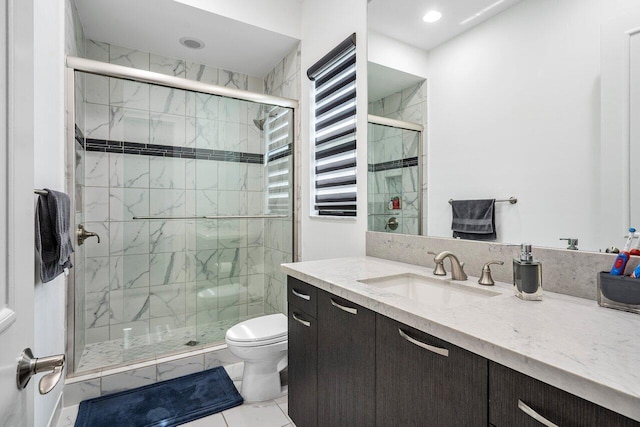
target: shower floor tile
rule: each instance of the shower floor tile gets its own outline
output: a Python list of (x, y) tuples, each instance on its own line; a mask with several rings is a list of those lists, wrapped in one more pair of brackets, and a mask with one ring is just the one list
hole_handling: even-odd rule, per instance
[(195, 348), (185, 344), (190, 341), (197, 341), (197, 346), (223, 342), (227, 330), (236, 323), (262, 315), (257, 313), (256, 315), (242, 317), (238, 319), (221, 321), (197, 327), (188, 327), (171, 330), (164, 330), (131, 338), (126, 341), (122, 339), (102, 342), (86, 345), (81, 356), (76, 372), (88, 371), (126, 363), (130, 363), (141, 360), (160, 357), (180, 350), (189, 351)]
[[(243, 405), (181, 425), (184, 427), (253, 427), (257, 426), (266, 427), (296, 427), (289, 418), (287, 410), (288, 398), (286, 395), (277, 399), (263, 402), (249, 403), (244, 403)], [(57, 427), (72, 427), (75, 423), (79, 405), (63, 408)]]

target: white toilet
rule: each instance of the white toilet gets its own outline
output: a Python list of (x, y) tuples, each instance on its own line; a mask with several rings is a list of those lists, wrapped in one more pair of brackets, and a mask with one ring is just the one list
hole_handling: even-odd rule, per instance
[(230, 328), (226, 333), (225, 341), (231, 353), (244, 361), (244, 369), (241, 388), (240, 392), (245, 401), (252, 402), (268, 400), (281, 396), (280, 372), (288, 365), (287, 351), (288, 345), (287, 318), (284, 314), (279, 314), (266, 315), (241, 322)]

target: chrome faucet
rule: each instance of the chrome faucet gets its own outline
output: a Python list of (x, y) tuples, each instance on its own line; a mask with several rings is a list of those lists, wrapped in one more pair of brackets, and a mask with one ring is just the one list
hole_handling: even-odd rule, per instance
[(447, 273), (444, 267), (444, 261), (447, 257), (450, 259), (452, 272), (451, 271), (451, 276), (452, 280), (458, 280), (462, 281), (467, 280), (467, 275), (463, 269), (464, 264), (459, 262), (458, 258), (450, 251), (444, 251), (436, 255), (434, 252), (427, 252), (430, 254), (435, 255), (434, 260), (436, 264), (433, 273), (435, 275), (443, 276), (447, 274)]

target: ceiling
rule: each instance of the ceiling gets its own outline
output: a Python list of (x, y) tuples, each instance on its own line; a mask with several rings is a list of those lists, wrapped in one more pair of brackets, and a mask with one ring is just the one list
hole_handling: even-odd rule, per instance
[[(413, 46), (428, 51), (461, 33), (481, 23), (507, 9), (522, 0), (371, 0), (368, 6), (368, 29)], [(437, 22), (430, 24), (423, 22), (422, 18), (429, 10), (436, 10), (442, 13), (442, 18)], [(462, 25), (461, 22), (484, 10), (481, 15)]]
[[(213, 66), (262, 78), (298, 44), (297, 39), (235, 20), (172, 0), (75, 0), (86, 38), (169, 57), (178, 58)], [(204, 41), (205, 47), (199, 50), (189, 49), (179, 44), (179, 39), (186, 36)]]

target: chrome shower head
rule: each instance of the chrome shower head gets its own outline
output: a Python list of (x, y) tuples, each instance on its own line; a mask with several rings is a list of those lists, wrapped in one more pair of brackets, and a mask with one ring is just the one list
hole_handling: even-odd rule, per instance
[(261, 131), (265, 130), (264, 129), (265, 118), (260, 118), (262, 119), (253, 119), (253, 121), (256, 127)]

